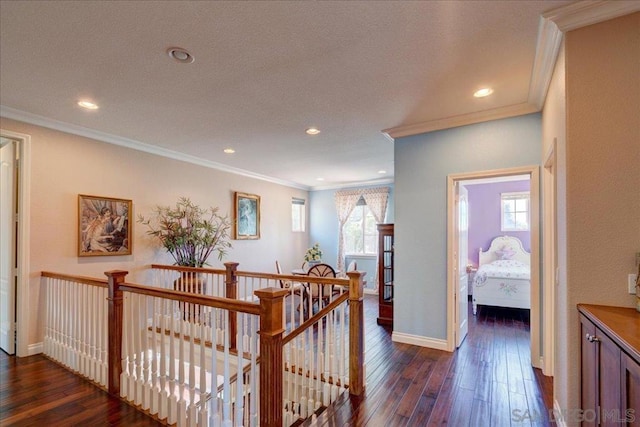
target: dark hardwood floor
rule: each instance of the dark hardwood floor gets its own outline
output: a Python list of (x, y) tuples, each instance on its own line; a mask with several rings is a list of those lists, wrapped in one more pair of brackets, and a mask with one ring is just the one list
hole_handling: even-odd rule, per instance
[[(363, 397), (353, 398), (346, 394), (318, 417), (318, 425), (343, 426), (421, 426), (448, 424), (454, 426), (499, 426), (550, 425), (548, 411), (552, 406), (552, 380), (530, 366), (528, 311), (508, 309), (482, 308), (476, 317), (470, 315), (470, 333), (457, 352), (452, 353), (391, 342), (391, 328), (377, 325), (377, 297), (368, 294), (365, 298), (366, 324), (366, 391)], [(10, 357), (0, 350), (0, 426), (155, 426), (159, 423), (40, 355), (23, 358)]]
[(477, 316), (469, 315), (469, 334), (457, 352), (452, 353), (391, 342), (391, 328), (376, 325), (377, 305), (370, 295), (365, 300), (366, 320), (366, 390), (364, 396), (356, 398), (345, 395), (318, 417), (318, 425), (343, 426), (432, 426), (445, 424), (455, 426), (545, 426), (554, 424), (549, 415), (553, 405), (553, 378), (543, 376), (540, 370), (531, 367), (529, 341), (529, 310), (480, 307)]
[(41, 355), (37, 355), (23, 358), (11, 357), (0, 350), (0, 426), (39, 426), (43, 427), (64, 426), (156, 426), (161, 424), (121, 400), (111, 397), (104, 391)]

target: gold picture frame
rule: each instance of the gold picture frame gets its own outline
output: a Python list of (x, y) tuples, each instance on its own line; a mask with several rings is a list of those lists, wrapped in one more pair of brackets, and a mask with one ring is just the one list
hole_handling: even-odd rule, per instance
[(97, 256), (120, 256), (132, 254), (132, 200), (78, 194), (78, 257)]
[(260, 196), (246, 193), (236, 192), (234, 194), (234, 239), (240, 240), (260, 239)]

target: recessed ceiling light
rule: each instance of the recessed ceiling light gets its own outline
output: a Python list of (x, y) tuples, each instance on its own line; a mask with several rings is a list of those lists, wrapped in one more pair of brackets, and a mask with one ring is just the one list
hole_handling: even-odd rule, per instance
[(90, 101), (85, 100), (81, 100), (77, 102), (78, 105), (86, 109), (92, 110), (96, 110), (100, 107), (98, 105)]
[(378, 173), (381, 174), (385, 174), (388, 172), (385, 170), (379, 170)]
[(305, 132), (309, 135), (316, 135), (320, 133), (320, 130), (314, 127), (307, 128)]
[(493, 89), (489, 88), (482, 88), (478, 90), (473, 94), (474, 97), (479, 98), (485, 97), (490, 95), (493, 93)]
[(318, 176), (317, 181), (324, 181), (324, 178), (323, 177), (319, 177)]
[(183, 63), (193, 63), (195, 59), (187, 50), (182, 48), (176, 47), (172, 47), (167, 49), (167, 53), (170, 57), (178, 62)]
[(235, 150), (231, 148), (227, 148), (222, 151), (227, 154), (231, 154), (235, 153)]

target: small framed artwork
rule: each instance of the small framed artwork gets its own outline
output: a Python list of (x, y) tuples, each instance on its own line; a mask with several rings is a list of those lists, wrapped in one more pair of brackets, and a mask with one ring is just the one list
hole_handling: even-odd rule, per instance
[(85, 195), (79, 194), (78, 199), (78, 256), (113, 256), (130, 255), (132, 251), (132, 204), (131, 200)]
[(245, 193), (235, 192), (234, 199), (234, 238), (239, 240), (246, 239), (260, 239), (260, 196)]

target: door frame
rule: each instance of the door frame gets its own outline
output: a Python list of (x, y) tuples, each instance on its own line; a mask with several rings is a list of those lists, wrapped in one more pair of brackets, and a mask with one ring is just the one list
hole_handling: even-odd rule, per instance
[(29, 342), (29, 326), (30, 300), (29, 296), (30, 236), (30, 194), (31, 160), (31, 137), (28, 135), (0, 129), (0, 136), (17, 141), (18, 163), (18, 187), (17, 191), (18, 207), (18, 223), (16, 241), (18, 245), (18, 250), (16, 255), (17, 275), (16, 302), (16, 356), (23, 357), (36, 354), (41, 352), (41, 345), (37, 345), (30, 349)]
[(542, 355), (540, 347), (540, 266), (540, 168), (536, 165), (493, 170), (451, 174), (447, 176), (447, 313), (447, 351), (454, 351), (456, 347), (456, 327), (458, 290), (456, 290), (454, 273), (455, 261), (454, 256), (457, 237), (458, 239), (457, 226), (452, 222), (455, 206), (455, 196), (454, 185), (459, 181), (487, 178), (507, 177), (517, 175), (530, 175), (530, 201), (531, 205), (530, 217), (531, 265), (538, 268), (532, 268), (530, 277), (531, 285), (530, 336), (531, 363), (535, 367), (540, 368), (542, 364)]
[(555, 368), (555, 294), (558, 285), (557, 234), (557, 210), (556, 206), (557, 188), (557, 138), (554, 138), (545, 158), (542, 179), (543, 192), (542, 197), (543, 216), (542, 229), (543, 240), (542, 261), (542, 276), (544, 303), (542, 322), (543, 344), (542, 355), (543, 359), (542, 368), (543, 374), (553, 377)]

